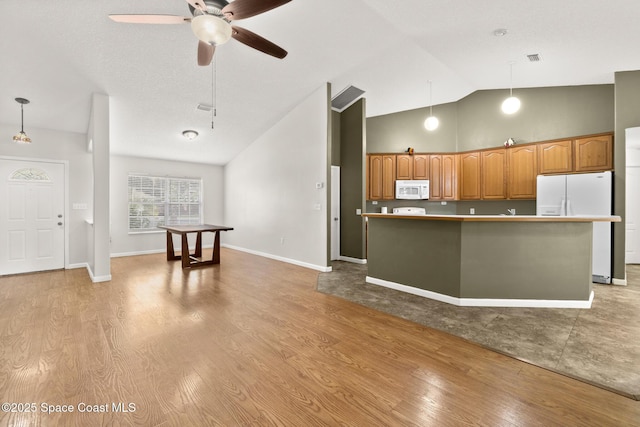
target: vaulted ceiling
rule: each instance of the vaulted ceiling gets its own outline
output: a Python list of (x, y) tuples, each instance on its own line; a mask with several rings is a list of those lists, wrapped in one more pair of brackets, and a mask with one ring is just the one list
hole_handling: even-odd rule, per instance
[[(189, 25), (132, 25), (112, 22), (107, 15), (141, 13), (191, 16), (186, 0), (39, 1), (35, 0), (1, 0), (0, 5), (0, 52), (3, 58), (0, 76), (0, 122), (20, 127), (18, 96), (32, 101), (25, 109), (25, 130), (36, 128), (86, 133), (92, 92), (110, 95), (112, 153), (218, 164), (225, 164), (323, 83), (331, 82), (334, 95), (351, 83), (366, 91), (368, 117), (428, 106), (428, 80), (432, 81), (434, 104), (455, 101), (477, 90), (509, 88), (512, 65), (514, 88), (614, 83), (614, 72), (640, 69), (640, 52), (636, 43), (640, 38), (640, 2), (634, 0), (607, 2), (600, 0), (494, 0), (487, 2), (472, 0), (294, 0), (276, 9), (235, 23), (266, 38), (287, 50), (289, 55), (281, 61), (232, 40), (217, 48), (215, 56), (215, 92), (212, 87), (213, 67), (201, 67), (196, 64), (197, 41)], [(213, 130), (211, 113), (197, 110), (198, 103), (211, 104), (214, 97), (216, 109)], [(181, 136), (184, 129), (196, 129), (201, 135), (190, 143)], [(494, 36), (495, 29), (508, 29), (505, 36)], [(529, 54), (539, 54), (541, 61), (529, 62)]]

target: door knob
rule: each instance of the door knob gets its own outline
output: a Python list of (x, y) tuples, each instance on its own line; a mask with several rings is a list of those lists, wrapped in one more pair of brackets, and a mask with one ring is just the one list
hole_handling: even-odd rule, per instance
[(64, 224), (62, 222), (58, 222), (58, 225), (61, 226)]
[(63, 215), (62, 214), (58, 214), (58, 218), (62, 218)]

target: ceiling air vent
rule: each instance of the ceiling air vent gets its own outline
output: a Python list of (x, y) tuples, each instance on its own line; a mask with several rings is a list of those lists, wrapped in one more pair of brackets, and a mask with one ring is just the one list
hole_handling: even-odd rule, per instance
[(354, 86), (350, 85), (343, 90), (335, 96), (332, 99), (331, 105), (333, 110), (341, 112), (348, 107), (354, 103), (364, 92), (364, 91)]
[(531, 54), (527, 56), (530, 62), (539, 62), (541, 59), (539, 54)]

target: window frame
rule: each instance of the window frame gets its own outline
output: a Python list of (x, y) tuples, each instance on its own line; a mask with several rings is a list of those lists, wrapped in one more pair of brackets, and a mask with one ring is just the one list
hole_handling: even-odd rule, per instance
[[(139, 234), (164, 232), (164, 230), (157, 227), (161, 225), (193, 225), (203, 223), (203, 178), (164, 176), (130, 172), (127, 177), (127, 226), (128, 234)], [(148, 224), (146, 226), (132, 227), (136, 222)], [(138, 215), (131, 215), (137, 211)]]

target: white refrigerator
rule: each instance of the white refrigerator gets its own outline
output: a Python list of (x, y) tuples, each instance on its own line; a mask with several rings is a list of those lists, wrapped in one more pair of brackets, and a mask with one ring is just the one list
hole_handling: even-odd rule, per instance
[[(537, 190), (536, 211), (537, 215), (554, 216), (610, 216), (612, 212), (612, 172), (603, 172), (599, 173), (574, 174), (566, 175), (537, 175)], [(608, 222), (594, 222), (592, 256), (593, 282), (610, 284), (612, 271), (611, 263), (612, 233), (612, 224)]]

